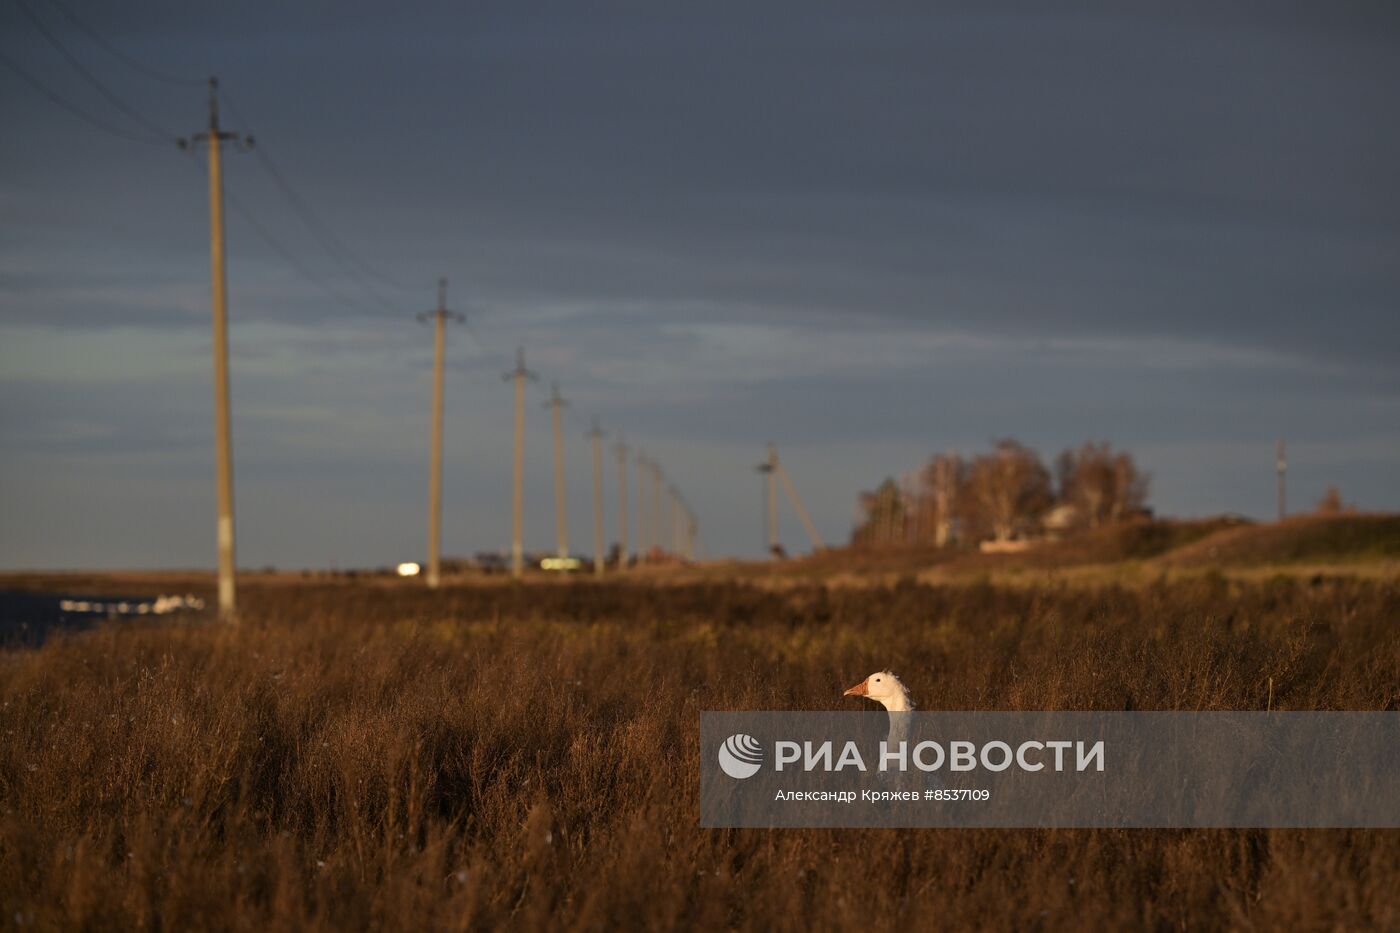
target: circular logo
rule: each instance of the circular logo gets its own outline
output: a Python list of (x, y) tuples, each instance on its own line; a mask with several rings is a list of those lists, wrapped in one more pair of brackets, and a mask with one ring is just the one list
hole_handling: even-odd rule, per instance
[(758, 740), (749, 735), (741, 733), (730, 736), (722, 745), (718, 754), (719, 764), (724, 773), (735, 779), (745, 779), (751, 777), (760, 769), (763, 758), (762, 748)]

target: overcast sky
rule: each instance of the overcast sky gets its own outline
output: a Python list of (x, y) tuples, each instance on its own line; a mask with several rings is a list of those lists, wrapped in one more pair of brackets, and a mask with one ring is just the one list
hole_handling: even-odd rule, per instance
[[(1090, 438), (1129, 448), (1152, 474), (1152, 504), (1163, 514), (1272, 513), (1274, 439), (1289, 439), (1291, 504), (1308, 509), (1331, 483), (1364, 509), (1400, 509), (1400, 15), (1395, 3), (1164, 4), (1171, 12), (1124, 12), (1124, 4), (848, 4), (633, 4), (608, 14), (573, 4), (523, 4), (165, 3), (23, 0), (34, 15), (143, 125), (88, 83), (13, 2), (0, 3), (0, 53), (49, 92), (0, 64), (0, 567), (209, 566), (214, 550), (206, 191), (200, 163), (164, 139), (203, 128), (203, 89), (158, 80), (119, 61), (64, 15), (65, 7), (125, 56), (172, 77), (220, 76), (229, 96), (224, 126), (249, 133), (296, 193), (377, 276), (336, 261), (252, 153), (227, 155), (227, 192), (298, 263), (296, 268), (232, 207), (228, 227), (239, 559), (244, 565), (362, 565), (417, 558), (423, 553), (431, 332), (412, 318), (432, 305), (438, 275), (471, 327), (450, 332), (444, 537), (448, 554), (509, 547), (511, 389), (499, 378), (517, 344), (545, 379), (528, 408), (527, 547), (550, 548), (554, 537), (545, 384), (556, 379), (573, 405), (567, 451), (571, 532), (577, 546), (591, 543), (589, 418), (658, 457), (695, 507), (710, 555), (761, 551), (759, 457), (772, 439), (827, 540), (847, 538), (858, 492), (943, 450), (975, 451), (1006, 435), (1053, 454)], [(607, 458), (609, 540), (614, 538), (616, 476)], [(804, 548), (800, 525), (786, 512), (783, 539)], [(101, 129), (54, 103), (52, 94), (103, 122)]]

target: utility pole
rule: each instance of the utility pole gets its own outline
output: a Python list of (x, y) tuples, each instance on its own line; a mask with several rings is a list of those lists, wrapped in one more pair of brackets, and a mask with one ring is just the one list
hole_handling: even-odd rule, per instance
[(416, 315), (419, 321), (433, 320), (435, 328), (435, 344), (429, 484), (429, 505), (427, 567), (426, 583), (429, 588), (437, 588), (440, 583), (441, 500), (442, 464), (443, 394), (445, 343), (445, 324), (450, 319), (463, 322), (465, 317), (446, 311), (445, 300), (447, 279), (439, 279), (437, 310)]
[(538, 378), (525, 367), (524, 350), (520, 348), (517, 355), (517, 365), (514, 370), (503, 375), (503, 379), (514, 380), (515, 396), (514, 476), (513, 503), (512, 576), (519, 580), (523, 573), (523, 482), (525, 381)]
[(592, 441), (593, 469), (594, 535), (594, 567), (595, 575), (602, 576), (604, 572), (605, 554), (602, 478), (602, 463), (601, 442), (603, 434), (595, 418), (589, 436)]
[(221, 143), (227, 140), (242, 150), (252, 146), (252, 139), (220, 130), (217, 77), (209, 78), (209, 123), (206, 131), (178, 141), (181, 149), (203, 142), (208, 151), (212, 317), (212, 344), (215, 420), (218, 574), (218, 598), (220, 618), (229, 622), (236, 622), (236, 568), (231, 440), (231, 410), (228, 347), (227, 297), (221, 159)]
[(555, 500), (556, 508), (557, 554), (561, 560), (568, 558), (566, 490), (565, 485), (562, 421), (562, 409), (568, 404), (560, 395), (557, 383), (552, 385), (551, 397), (545, 406), (551, 409), (553, 440)]
[(651, 517), (653, 524), (651, 533), (652, 545), (663, 551), (665, 547), (664, 528), (665, 521), (663, 495), (663, 474), (659, 464), (655, 460), (649, 463), (652, 475), (652, 500)]
[(1285, 454), (1285, 444), (1283, 439), (1278, 439), (1276, 449), (1277, 491), (1277, 504), (1278, 520), (1283, 521), (1286, 516), (1286, 476), (1287, 464)]
[(647, 505), (648, 490), (647, 469), (649, 461), (645, 455), (639, 451), (636, 458), (637, 473), (638, 509), (638, 564), (646, 561), (649, 549), (649, 521)]
[(671, 550), (679, 557), (682, 550), (680, 542), (680, 500), (678, 491), (674, 485), (669, 485), (667, 489), (669, 501)]
[(776, 556), (778, 552), (778, 516), (777, 481), (782, 481), (784, 491), (803, 525), (815, 549), (821, 550), (825, 545), (800, 498), (785, 468), (780, 461), (774, 444), (768, 443), (766, 460), (757, 466), (758, 472), (766, 475), (765, 491), (768, 545), (770, 554)]
[(765, 508), (767, 515), (767, 546), (770, 557), (777, 554), (778, 536), (777, 496), (776, 492), (777, 454), (774, 446), (771, 442), (768, 446), (766, 459), (756, 467), (757, 471), (765, 475)]
[(615, 447), (618, 469), (618, 511), (619, 557), (618, 568), (619, 572), (626, 570), (629, 562), (629, 534), (627, 504), (627, 457), (628, 449), (620, 434)]

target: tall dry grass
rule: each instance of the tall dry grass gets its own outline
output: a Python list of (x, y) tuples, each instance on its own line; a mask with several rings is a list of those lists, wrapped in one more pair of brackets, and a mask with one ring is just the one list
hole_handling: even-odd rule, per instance
[(840, 707), (840, 690), (879, 666), (900, 670), (924, 707), (959, 709), (1247, 709), (1264, 707), (1271, 677), (1277, 708), (1396, 709), (1400, 690), (1400, 585), (1341, 581), (1244, 586), (1209, 579), (1129, 590), (898, 587), (833, 591), (815, 587), (780, 594), (727, 585), (680, 588), (581, 585), (449, 590), (434, 596), (410, 588), (283, 586), (247, 590), (242, 628), (182, 622), (111, 627), (0, 657), (0, 922), (45, 928), (273, 929), (810, 928), (1400, 928), (1400, 831), (711, 831), (698, 828), (698, 711), (705, 709)]

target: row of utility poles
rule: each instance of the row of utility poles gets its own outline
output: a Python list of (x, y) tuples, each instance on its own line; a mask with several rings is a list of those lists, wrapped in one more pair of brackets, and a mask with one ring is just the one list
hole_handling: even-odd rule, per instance
[[(523, 524), (525, 385), (538, 377), (525, 366), (524, 349), (519, 349), (515, 368), (502, 377), (515, 383), (514, 430), (513, 513), (511, 572), (518, 579), (524, 572)], [(550, 410), (553, 447), (553, 474), (556, 517), (556, 559), (562, 563), (570, 560), (565, 476), (563, 410), (569, 404), (555, 383), (544, 406)], [(660, 528), (662, 473), (659, 464), (639, 454), (636, 461), (639, 473), (639, 554), (643, 560), (664, 549)], [(606, 562), (602, 440), (606, 436), (595, 418), (587, 435), (592, 444), (593, 489), (593, 568), (596, 575), (604, 574)], [(618, 468), (618, 569), (625, 569), (630, 559), (627, 479), (628, 447), (620, 438), (615, 446)], [(686, 560), (692, 560), (698, 527), (693, 513), (673, 485), (669, 490), (673, 509), (683, 516), (685, 533), (675, 533), (670, 551)], [(430, 534), (436, 534), (441, 522), (436, 516), (430, 518)], [(440, 500), (430, 497), (430, 509), (440, 509)], [(429, 552), (437, 554), (438, 542), (433, 542)], [(435, 398), (441, 393), (440, 384), (435, 390)]]
[[(216, 468), (218, 565), (218, 605), (222, 618), (236, 619), (236, 556), (234, 522), (227, 299), (221, 149), (224, 142), (246, 150), (253, 140), (220, 129), (217, 78), (209, 79), (209, 122), (206, 130), (180, 141), (181, 149), (203, 144), (208, 153)], [(693, 561), (699, 527), (693, 510), (674, 485), (668, 485), (658, 462), (638, 452), (634, 462), (637, 468), (637, 548), (641, 560), (668, 553)], [(438, 307), (417, 317), (434, 323), (434, 351), (429, 472), (426, 585), (440, 586), (445, 355), (447, 323), (465, 321), (465, 317), (446, 308), (446, 279), (438, 282)], [(517, 578), (524, 574), (523, 497), (525, 383), (538, 378), (525, 367), (524, 352), (519, 350), (515, 368), (503, 376), (514, 383), (515, 418), (511, 569)], [(557, 543), (557, 558), (569, 560), (564, 477), (562, 410), (567, 404), (555, 385), (548, 403), (552, 421)], [(592, 443), (594, 515), (594, 572), (601, 575), (605, 569), (602, 461), (602, 431), (595, 420), (588, 436)], [(614, 448), (617, 459), (619, 568), (627, 567), (630, 557), (627, 473), (629, 447), (619, 438)], [(767, 469), (779, 476), (815, 543), (820, 540), (770, 445)], [(770, 544), (776, 544), (776, 513), (771, 516)]]

